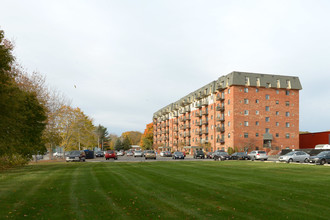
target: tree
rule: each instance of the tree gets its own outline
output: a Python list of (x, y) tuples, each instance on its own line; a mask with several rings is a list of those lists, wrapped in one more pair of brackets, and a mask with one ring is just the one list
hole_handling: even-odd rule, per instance
[(14, 57), (11, 53), (13, 47), (11, 43), (4, 39), (4, 32), (0, 29), (0, 155), (13, 155), (17, 154), (22, 156), (25, 158), (31, 158), (32, 155), (38, 152), (42, 153), (46, 150), (41, 137), (45, 126), (46, 115), (44, 106), (38, 101), (36, 93), (31, 91), (25, 91), (20, 89), (15, 79), (15, 72), (13, 71)]
[(128, 136), (124, 136), (123, 139), (122, 144), (123, 148), (125, 151), (130, 149), (132, 144), (131, 145), (131, 141), (129, 137)]
[(73, 109), (72, 107), (68, 106), (63, 106), (59, 111), (58, 118), (58, 122), (60, 131), (61, 139), (61, 145), (67, 150), (78, 150), (91, 148), (96, 145), (97, 138), (94, 132), (95, 128), (92, 123), (92, 120), (87, 116), (78, 108)]
[(132, 145), (138, 145), (140, 143), (141, 139), (142, 133), (137, 131), (129, 131), (122, 133), (122, 137), (123, 137), (127, 136), (130, 140)]
[(114, 146), (114, 149), (118, 151), (123, 150), (124, 150), (124, 149), (123, 145), (120, 139), (118, 137), (118, 140), (117, 138)]
[(143, 135), (142, 135), (140, 143), (141, 148), (145, 150), (152, 149), (153, 145), (153, 123), (149, 123), (151, 124), (147, 124), (146, 128)]
[(95, 131), (96, 137), (97, 135), (98, 143), (98, 148), (99, 146), (102, 150), (103, 148), (103, 146), (104, 142), (108, 140), (107, 136), (108, 134), (107, 128), (106, 128), (103, 126), (99, 124), (96, 128)]

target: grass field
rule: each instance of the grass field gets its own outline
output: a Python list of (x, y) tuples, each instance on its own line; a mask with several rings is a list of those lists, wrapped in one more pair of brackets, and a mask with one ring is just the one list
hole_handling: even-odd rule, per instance
[(19, 219), (99, 219), (103, 218), (116, 219), (260, 219), (330, 219), (330, 167), (287, 164), (280, 164), (244, 161), (227, 161), (221, 162), (207, 161), (183, 162), (120, 163), (61, 163), (30, 165), (23, 168), (0, 172), (0, 219), (12, 218)]

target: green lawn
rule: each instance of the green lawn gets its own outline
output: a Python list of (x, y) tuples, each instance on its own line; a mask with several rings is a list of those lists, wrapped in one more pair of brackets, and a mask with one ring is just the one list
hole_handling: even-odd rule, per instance
[(289, 164), (280, 164), (245, 161), (227, 161), (221, 162), (207, 161), (183, 162), (175, 162), (107, 163), (61, 163), (30, 165), (20, 169), (0, 172), (0, 219), (12, 218), (19, 219), (99, 219), (103, 218), (120, 219), (229, 219), (235, 218), (242, 219), (330, 219), (330, 167)]

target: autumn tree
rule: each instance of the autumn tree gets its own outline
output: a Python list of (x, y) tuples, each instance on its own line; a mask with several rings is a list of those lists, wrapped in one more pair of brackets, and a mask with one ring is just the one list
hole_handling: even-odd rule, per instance
[(69, 106), (63, 106), (59, 111), (58, 118), (57, 118), (60, 130), (61, 141), (61, 145), (67, 150), (78, 150), (91, 148), (97, 144), (97, 138), (94, 132), (95, 128), (93, 124), (91, 119), (87, 116), (78, 108), (73, 108)]
[(153, 123), (149, 123), (151, 124), (147, 124), (146, 128), (141, 138), (140, 144), (141, 148), (145, 150), (152, 149), (153, 147)]
[(123, 151), (124, 149), (125, 151), (130, 149), (132, 144), (131, 140), (130, 140), (129, 136), (124, 136), (122, 142)]
[(142, 133), (137, 131), (129, 131), (122, 133), (122, 135), (123, 139), (124, 137), (128, 137), (130, 139), (131, 143), (131, 145), (138, 145), (140, 143), (141, 139)]

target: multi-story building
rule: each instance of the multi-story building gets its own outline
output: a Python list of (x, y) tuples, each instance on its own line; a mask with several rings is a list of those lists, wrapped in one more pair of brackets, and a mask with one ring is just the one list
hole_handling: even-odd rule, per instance
[(157, 148), (162, 147), (171, 150), (177, 150), (190, 149), (203, 146), (210, 151), (219, 150), (226, 150), (230, 147), (241, 151), (249, 149), (268, 149), (279, 150), (287, 148), (294, 149), (299, 148), (299, 92), (302, 88), (298, 77), (240, 72), (233, 72), (227, 75), (219, 77), (218, 79), (191, 93), (177, 101), (168, 105), (153, 114), (154, 133), (154, 146)]

